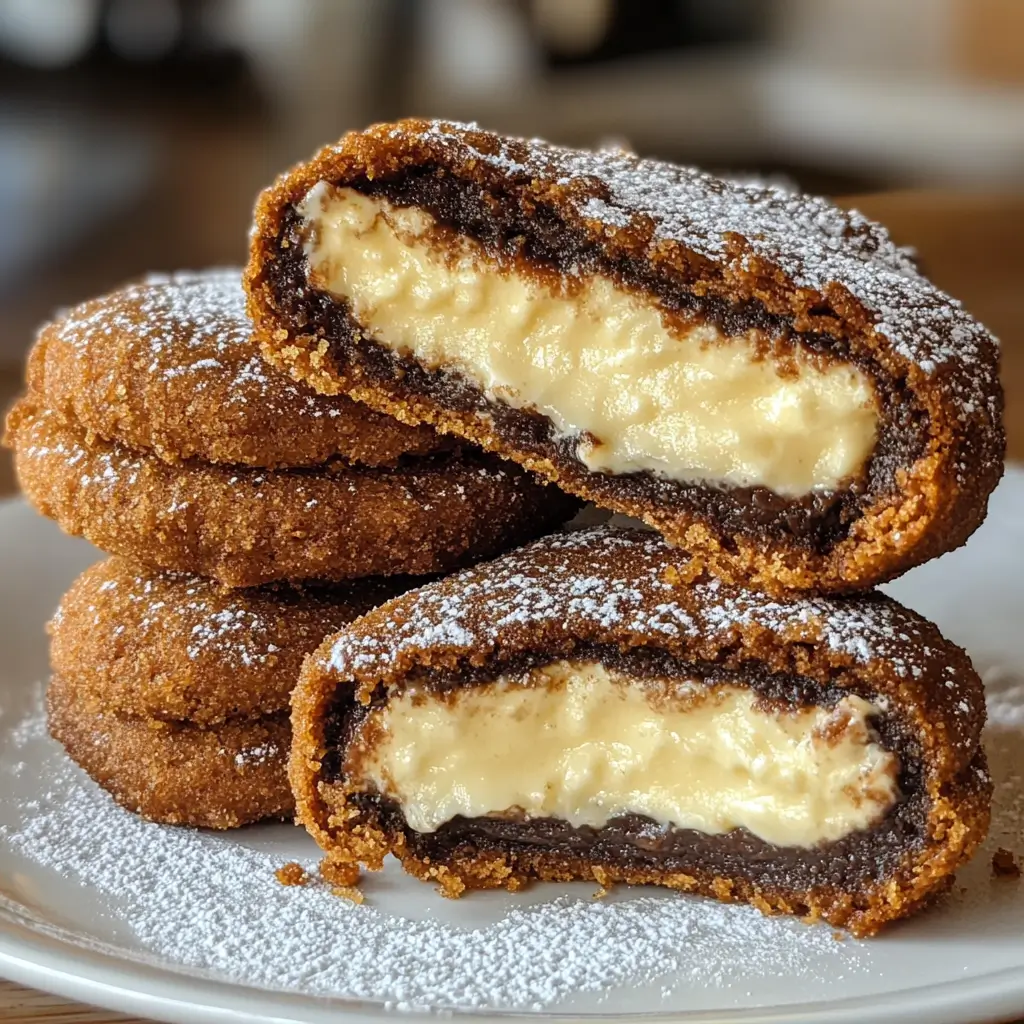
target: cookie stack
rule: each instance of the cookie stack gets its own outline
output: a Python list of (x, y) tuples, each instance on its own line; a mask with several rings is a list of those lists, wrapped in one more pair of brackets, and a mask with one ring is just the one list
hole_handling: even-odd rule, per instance
[(154, 821), (225, 829), (265, 818), (291, 816), (294, 804), (284, 768), (290, 744), (289, 698), (303, 658), (328, 634), (403, 588), (400, 581), (367, 581), (344, 588), (301, 591), (287, 587), (229, 590), (204, 577), (163, 572), (113, 557), (84, 571), (65, 595), (50, 625), (52, 674), (47, 696), (50, 732), (86, 772), (124, 806)]
[[(582, 153), (445, 122), (413, 120), (352, 133), (284, 175), (259, 198), (244, 283), (234, 270), (150, 280), (86, 304), (44, 329), (29, 361), (28, 392), (7, 420), (23, 490), (41, 511), (117, 556), (82, 575), (54, 619), (50, 727), (75, 759), (122, 803), (157, 820), (227, 827), (292, 810), (326, 852), (324, 875), (343, 886), (390, 854), (448, 895), (542, 879), (651, 883), (830, 922), (864, 936), (934, 900), (979, 845), (990, 819), (991, 785), (981, 745), (985, 694), (967, 656), (927, 621), (871, 588), (963, 543), (982, 521), (1005, 454), (996, 340), (921, 274), (881, 227), (818, 199), (732, 182), (618, 152)], [(552, 532), (582, 500), (648, 525)], [(411, 576), (445, 576), (410, 592)]]
[(817, 199), (738, 183), (618, 152), (583, 153), (445, 122), (411, 120), (351, 133), (283, 176), (259, 198), (246, 281), (250, 311), (267, 359), (326, 394), (345, 393), (408, 424), (427, 424), (488, 449), (598, 506), (642, 519), (657, 532), (601, 529), (558, 535), (392, 600), (340, 631), (307, 660), (294, 699), (291, 777), (302, 819), (340, 878), (393, 852), (409, 871), (455, 896), (470, 888), (518, 887), (531, 877), (655, 883), (819, 919), (868, 935), (943, 893), (986, 832), (992, 791), (981, 743), (985, 695), (968, 658), (930, 623), (870, 588), (963, 543), (982, 521), (1005, 453), (996, 340), (921, 274), (881, 227)]
[(85, 572), (66, 595), (52, 624), (51, 730), (78, 763), (125, 806), (155, 820), (224, 828), (293, 811), (284, 767), (290, 740), (287, 703), (302, 660), (324, 637), (382, 600), (416, 584), (415, 577), (448, 572), (538, 536), (570, 517), (579, 503), (511, 465), (440, 437), (430, 427), (405, 425), (343, 396), (321, 396), (263, 363), (246, 316), (239, 270), (149, 278), (81, 305), (44, 327), (28, 360), (27, 393), (9, 414), (6, 431), (23, 491), (41, 512), (115, 556)]

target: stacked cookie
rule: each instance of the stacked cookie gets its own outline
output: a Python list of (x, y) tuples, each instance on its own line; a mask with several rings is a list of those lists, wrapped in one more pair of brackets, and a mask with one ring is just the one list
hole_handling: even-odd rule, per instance
[(52, 624), (53, 681), (49, 694), (51, 730), (76, 760), (123, 804), (155, 820), (223, 827), (290, 813), (293, 804), (284, 772), (289, 741), (288, 702), (303, 657), (330, 633), (382, 600), (414, 585), (414, 577), (448, 572), (542, 534), (571, 516), (578, 504), (505, 462), (441, 438), (430, 427), (409, 427), (342, 396), (322, 397), (262, 362), (246, 314), (239, 270), (150, 278), (77, 307), (43, 328), (28, 361), (27, 393), (8, 416), (7, 433), (23, 491), (41, 512), (115, 556), (85, 572), (66, 596)]
[(290, 816), (295, 805), (284, 770), (290, 743), (289, 698), (303, 658), (328, 634), (403, 588), (401, 582), (365, 581), (342, 588), (300, 591), (288, 587), (229, 590), (203, 577), (163, 572), (113, 557), (86, 570), (66, 593), (50, 625), (52, 674), (47, 696), (50, 731), (72, 758), (122, 805), (154, 821), (225, 829), (265, 818)]
[(963, 543), (982, 521), (1004, 454), (997, 347), (989, 332), (925, 279), (881, 227), (820, 200), (737, 183), (617, 152), (583, 153), (449, 123), (412, 120), (351, 133), (283, 176), (260, 197), (246, 278), (250, 311), (267, 359), (327, 395), (346, 394), (385, 414), (474, 442), (599, 506), (642, 519), (661, 534), (607, 528), (545, 538), (525, 549), (395, 598), (331, 637), (305, 665), (294, 699), (291, 777), (300, 815), (338, 879), (393, 852), (415, 876), (436, 880), (448, 896), (481, 887), (518, 887), (528, 878), (650, 882), (826, 920), (867, 935), (942, 893), (986, 832), (992, 790), (980, 742), (985, 699), (969, 659), (926, 621), (870, 588)]

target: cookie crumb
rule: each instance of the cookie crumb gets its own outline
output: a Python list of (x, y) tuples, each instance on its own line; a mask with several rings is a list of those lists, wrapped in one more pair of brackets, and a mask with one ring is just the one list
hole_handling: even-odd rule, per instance
[(341, 889), (353, 888), (358, 884), (360, 877), (360, 869), (357, 863), (329, 861), (326, 857), (320, 864), (320, 873), (322, 878), (334, 888)]
[(309, 876), (303, 867), (296, 862), (289, 862), (275, 870), (274, 874), (278, 881), (285, 886), (305, 886), (309, 881)]
[(686, 587), (698, 581), (703, 577), (705, 570), (704, 560), (695, 554), (685, 563), (677, 563), (666, 566), (662, 575), (663, 582), (673, 587)]
[(1012, 851), (999, 847), (992, 856), (992, 877), (1019, 879), (1023, 872)]

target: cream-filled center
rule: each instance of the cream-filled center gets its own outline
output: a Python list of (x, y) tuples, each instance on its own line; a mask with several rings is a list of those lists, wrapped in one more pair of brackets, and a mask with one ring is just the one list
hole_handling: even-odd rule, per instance
[(474, 241), (462, 238), (457, 251), (442, 251), (430, 235), (436, 223), (425, 212), (322, 183), (313, 188), (298, 208), (308, 228), (306, 252), (310, 285), (347, 300), (357, 320), (382, 346), (417, 359), (424, 367), (456, 370), (493, 400), (539, 411), (551, 420), (559, 436), (575, 440), (577, 456), (589, 470), (617, 474), (646, 471), (679, 481), (765, 487), (790, 498), (833, 488), (861, 472), (875, 445), (879, 407), (872, 382), (858, 367), (842, 364), (821, 365), (797, 349), (784, 375), (770, 358), (758, 358), (752, 336), (726, 337), (711, 323), (669, 330), (659, 308), (598, 275), (568, 291), (495, 264)]
[(718, 835), (740, 827), (775, 845), (809, 847), (871, 826), (897, 799), (898, 758), (880, 745), (869, 721), (877, 709), (859, 696), (847, 696), (832, 709), (767, 710), (749, 689), (731, 684), (708, 690), (698, 682), (679, 684), (672, 698), (595, 663), (558, 662), (531, 672), (528, 681), (502, 679), (439, 697), (425, 690), (409, 690), (369, 715), (348, 747), (345, 771), (348, 779), (397, 801), (411, 829), (430, 833), (457, 815), (473, 818), (513, 813), (564, 820), (576, 826), (599, 827), (627, 813), (645, 815), (661, 825)]

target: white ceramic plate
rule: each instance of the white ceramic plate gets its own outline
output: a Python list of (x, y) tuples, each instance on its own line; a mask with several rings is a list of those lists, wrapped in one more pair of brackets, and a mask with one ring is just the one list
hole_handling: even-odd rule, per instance
[(358, 908), (316, 889), (285, 889), (272, 880), (273, 868), (291, 859), (314, 864), (317, 851), (299, 829), (277, 824), (220, 836), (147, 825), (117, 809), (69, 764), (42, 731), (39, 704), (46, 667), (44, 624), (72, 577), (98, 556), (88, 545), (64, 537), (17, 500), (0, 504), (0, 973), (22, 983), (113, 1009), (175, 1022), (278, 1021), (363, 1021), (449, 1009), (471, 1021), (509, 1012), (572, 1018), (661, 1018), (684, 1021), (966, 1022), (1024, 1017), (1024, 883), (992, 879), (989, 861), (997, 845), (1024, 853), (1024, 524), (1024, 473), (1011, 471), (993, 500), (988, 522), (966, 548), (912, 573), (890, 588), (894, 595), (937, 621), (949, 637), (969, 649), (989, 688), (992, 717), (987, 742), (998, 786), (995, 833), (948, 898), (933, 910), (869, 942), (836, 939), (831, 931), (668, 893), (624, 889), (597, 903), (588, 885), (534, 887), (523, 894), (485, 893), (450, 903), (393, 868), (366, 881), (367, 906)]

